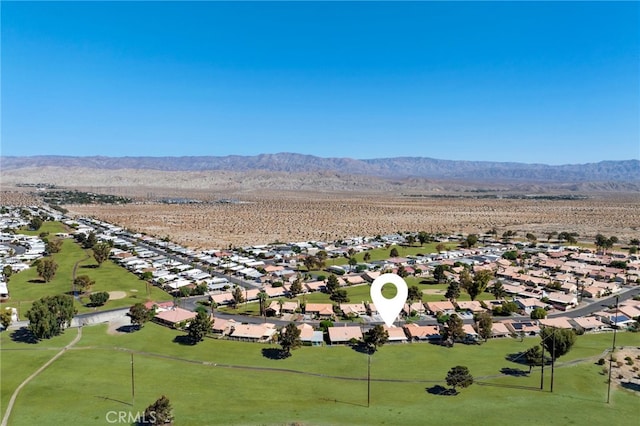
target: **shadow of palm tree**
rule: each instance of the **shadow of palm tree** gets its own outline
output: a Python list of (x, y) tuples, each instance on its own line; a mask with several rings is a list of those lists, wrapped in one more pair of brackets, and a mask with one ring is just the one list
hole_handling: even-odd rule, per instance
[(16, 330), (11, 333), (10, 338), (15, 342), (23, 343), (34, 344), (38, 343), (39, 341), (33, 333), (29, 329), (25, 327), (21, 327), (21, 328)]

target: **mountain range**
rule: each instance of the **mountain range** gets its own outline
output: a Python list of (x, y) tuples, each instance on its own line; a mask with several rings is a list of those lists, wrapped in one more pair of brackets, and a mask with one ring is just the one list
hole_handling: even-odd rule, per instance
[(423, 157), (404, 157), (369, 159), (329, 158), (291, 153), (277, 153), (252, 156), (197, 156), (163, 157), (45, 156), (0, 156), (0, 169), (5, 171), (29, 168), (52, 167), (102, 169), (113, 170), (126, 169), (170, 171), (259, 171), (301, 173), (330, 171), (348, 175), (359, 175), (401, 179), (412, 178), (496, 182), (640, 182), (640, 160), (602, 161), (597, 163), (553, 165), (505, 162), (441, 160)]

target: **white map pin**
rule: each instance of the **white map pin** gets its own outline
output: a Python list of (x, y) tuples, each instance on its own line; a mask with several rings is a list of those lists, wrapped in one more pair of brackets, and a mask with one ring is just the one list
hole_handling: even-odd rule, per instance
[[(371, 286), (370, 295), (375, 306), (387, 326), (391, 327), (393, 323), (402, 309), (406, 301), (408, 293), (407, 285), (403, 278), (393, 273), (387, 273), (381, 275), (375, 279)], [(396, 295), (393, 299), (388, 299), (383, 296), (381, 291), (383, 286), (388, 283), (394, 284), (397, 290)]]

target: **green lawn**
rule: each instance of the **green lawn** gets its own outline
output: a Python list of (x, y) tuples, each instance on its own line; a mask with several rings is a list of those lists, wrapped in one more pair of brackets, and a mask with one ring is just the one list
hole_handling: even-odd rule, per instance
[[(440, 243), (429, 243), (422, 246), (417, 245), (409, 247), (396, 245), (389, 248), (378, 248), (355, 254), (355, 257), (359, 263), (364, 263), (364, 254), (368, 252), (371, 257), (371, 261), (385, 260), (390, 258), (390, 252), (393, 247), (397, 249), (400, 257), (404, 257), (412, 255), (436, 253), (436, 246)], [(327, 266), (338, 265), (345, 265), (348, 263), (348, 259), (344, 257), (327, 259)], [(448, 250), (455, 249), (458, 245), (454, 243), (446, 243), (445, 246)]]
[[(52, 255), (58, 266), (55, 276), (49, 283), (44, 283), (38, 275), (35, 267), (12, 275), (8, 286), (11, 299), (2, 305), (18, 308), (19, 317), (24, 319), (26, 313), (34, 301), (42, 297), (65, 293), (69, 294), (73, 289), (73, 271), (76, 267), (76, 275), (88, 275), (96, 282), (90, 291), (123, 291), (127, 294), (125, 298), (110, 301), (96, 310), (102, 310), (130, 306), (138, 302), (149, 300), (160, 301), (171, 300), (172, 296), (160, 289), (151, 285), (147, 287), (146, 282), (141, 280), (134, 274), (108, 260), (98, 267), (93, 257), (91, 250), (85, 250), (72, 239), (65, 239), (60, 252)], [(24, 231), (24, 233), (37, 234), (43, 230), (53, 233), (66, 231), (64, 225), (58, 222), (45, 222), (40, 231)], [(88, 296), (81, 298), (82, 304), (76, 299), (75, 304), (79, 313), (93, 311), (97, 309), (83, 305), (90, 302)]]
[[(614, 387), (611, 406), (606, 404), (606, 384), (599, 367), (589, 361), (573, 366), (556, 368), (554, 393), (548, 392), (550, 376), (546, 378), (546, 392), (539, 392), (539, 370), (528, 377), (500, 376), (501, 367), (526, 368), (505, 360), (505, 355), (525, 349), (539, 341), (533, 338), (521, 342), (513, 339), (495, 340), (479, 346), (458, 345), (448, 348), (427, 344), (384, 345), (372, 358), (371, 408), (367, 408), (367, 356), (346, 347), (300, 348), (289, 359), (275, 360), (262, 356), (262, 350), (272, 346), (207, 339), (194, 347), (172, 342), (178, 332), (150, 323), (139, 332), (117, 336), (107, 335), (105, 325), (84, 328), (81, 341), (23, 389), (15, 405), (10, 424), (108, 424), (105, 417), (109, 411), (141, 411), (163, 393), (172, 401), (177, 425), (186, 424), (335, 424), (496, 424), (508, 417), (517, 424), (599, 424), (636, 425), (638, 396)], [(38, 366), (31, 355), (46, 361), (54, 352), (36, 350), (42, 345), (63, 346), (62, 340), (34, 345), (13, 342), (2, 332), (2, 353), (3, 400), (22, 379)], [(426, 389), (445, 384), (446, 371), (456, 365), (467, 365), (477, 382), (454, 397), (429, 394)], [(560, 361), (568, 361), (588, 356), (598, 356), (610, 343), (612, 335), (580, 336), (574, 349)], [(131, 358), (127, 350), (135, 351), (135, 405), (131, 406)], [(637, 344), (637, 335), (619, 333), (619, 345)], [(15, 368), (28, 351), (29, 361), (25, 368)], [(76, 330), (69, 330), (61, 339), (72, 339)], [(377, 381), (380, 379), (400, 379), (406, 382)], [(323, 377), (300, 373), (318, 373)]]

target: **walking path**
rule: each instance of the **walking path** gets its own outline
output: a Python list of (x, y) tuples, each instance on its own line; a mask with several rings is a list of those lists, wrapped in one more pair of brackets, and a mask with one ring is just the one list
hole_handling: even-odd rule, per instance
[(13, 393), (10, 400), (6, 411), (2, 420), (1, 426), (7, 426), (9, 418), (14, 404), (20, 391), (33, 379), (37, 376), (69, 349), (73, 347), (82, 337), (82, 327), (78, 327), (77, 330), (78, 330), (77, 335), (74, 339), (52, 358), (43, 365), (35, 372), (21, 383), (16, 389)]

